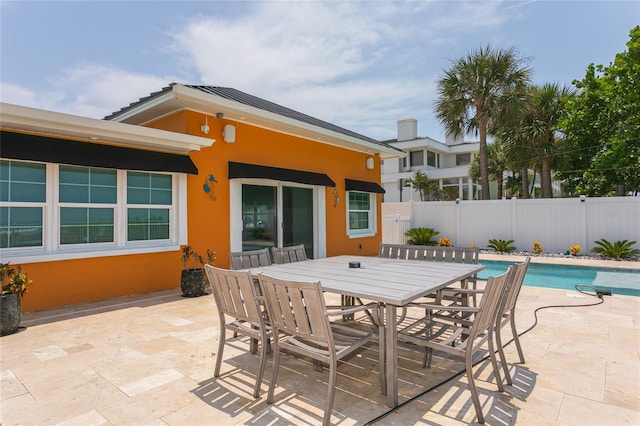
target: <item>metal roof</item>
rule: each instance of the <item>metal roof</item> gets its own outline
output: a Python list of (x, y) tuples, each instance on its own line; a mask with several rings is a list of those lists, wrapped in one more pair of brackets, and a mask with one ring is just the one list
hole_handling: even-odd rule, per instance
[(283, 106), (229, 87), (224, 87), (204, 85), (185, 85), (177, 83), (171, 83), (170, 85), (139, 100), (105, 117), (104, 120), (117, 121), (124, 120), (127, 115), (134, 113), (134, 110), (143, 108), (143, 104), (152, 104), (157, 100), (159, 101), (162, 97), (172, 91), (174, 86), (178, 85), (229, 101), (236, 102), (243, 105), (303, 123), (309, 125), (324, 129), (369, 143), (376, 145), (388, 151), (401, 151), (391, 145), (321, 120)]

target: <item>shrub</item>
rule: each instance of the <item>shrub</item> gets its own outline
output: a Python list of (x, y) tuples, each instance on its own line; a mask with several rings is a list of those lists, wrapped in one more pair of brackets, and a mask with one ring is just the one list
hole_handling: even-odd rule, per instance
[(634, 257), (640, 255), (640, 250), (631, 247), (637, 242), (624, 240), (612, 243), (604, 239), (602, 239), (594, 242), (597, 246), (592, 249), (592, 251), (600, 255), (612, 257), (617, 260), (628, 257)]
[(516, 247), (511, 244), (515, 241), (514, 240), (510, 240), (490, 239), (489, 242), (488, 246), (493, 249), (497, 251), (502, 253), (505, 252), (509, 252), (514, 251)]
[(447, 246), (447, 247), (451, 246), (451, 242), (450, 239), (446, 238), (440, 238), (438, 242), (438, 245), (441, 246)]
[(0, 271), (1, 295), (3, 296), (15, 293), (22, 297), (27, 292), (27, 288), (33, 281), (27, 277), (26, 273), (22, 272), (21, 265), (11, 266), (9, 262), (6, 263), (0, 263)]
[(434, 241), (431, 241), (431, 238), (439, 234), (439, 232), (431, 228), (413, 228), (409, 230), (405, 233), (405, 236), (409, 237), (407, 244), (412, 245), (424, 245), (433, 246), (438, 244)]
[(536, 241), (534, 241), (532, 245), (532, 249), (535, 254), (539, 254), (543, 253), (543, 248), (540, 242)]
[(576, 244), (569, 247), (569, 251), (572, 256), (576, 256), (580, 253), (581, 249), (581, 246)]

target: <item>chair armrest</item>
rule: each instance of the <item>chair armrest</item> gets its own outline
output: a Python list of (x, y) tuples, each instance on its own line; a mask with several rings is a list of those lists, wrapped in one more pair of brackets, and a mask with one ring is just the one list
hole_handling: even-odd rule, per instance
[(327, 306), (327, 315), (332, 316), (339, 316), (351, 314), (360, 312), (365, 311), (369, 309), (373, 309), (377, 307), (377, 302), (371, 302), (366, 304), (353, 306)]
[(450, 305), (446, 305), (423, 303), (410, 303), (406, 306), (417, 307), (431, 310), (440, 311), (446, 311), (469, 312), (479, 312), (480, 310), (479, 308), (471, 306)]

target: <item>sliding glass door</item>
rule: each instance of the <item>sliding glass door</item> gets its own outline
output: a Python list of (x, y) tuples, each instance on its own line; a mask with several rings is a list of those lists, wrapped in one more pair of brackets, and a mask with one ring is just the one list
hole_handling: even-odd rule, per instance
[(242, 250), (244, 251), (276, 246), (286, 246), (304, 244), (308, 258), (314, 258), (314, 190), (310, 187), (303, 187), (280, 184), (269, 185), (251, 184), (242, 184)]
[(314, 232), (313, 203), (313, 189), (296, 187), (284, 186), (282, 189), (282, 196), (283, 218), (282, 246), (288, 246), (304, 244), (306, 252), (308, 258), (314, 258), (314, 242), (313, 238)]

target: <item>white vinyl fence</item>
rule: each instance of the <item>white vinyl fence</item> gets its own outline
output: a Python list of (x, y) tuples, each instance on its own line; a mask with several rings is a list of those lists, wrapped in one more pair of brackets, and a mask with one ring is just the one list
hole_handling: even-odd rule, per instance
[(638, 241), (634, 248), (640, 248), (640, 197), (614, 197), (588, 198), (574, 198), (489, 200), (430, 202), (382, 203), (383, 222), (382, 237), (384, 243), (405, 243), (404, 231), (411, 228), (426, 227), (435, 229), (439, 234), (435, 239), (442, 237), (450, 238), (454, 246), (466, 247), (474, 244), (481, 248), (486, 248), (490, 239), (513, 240), (517, 250), (531, 251), (534, 240), (540, 242), (545, 252), (563, 252), (576, 243), (581, 246), (583, 254), (590, 252), (596, 240), (605, 239), (611, 242), (621, 240)]

